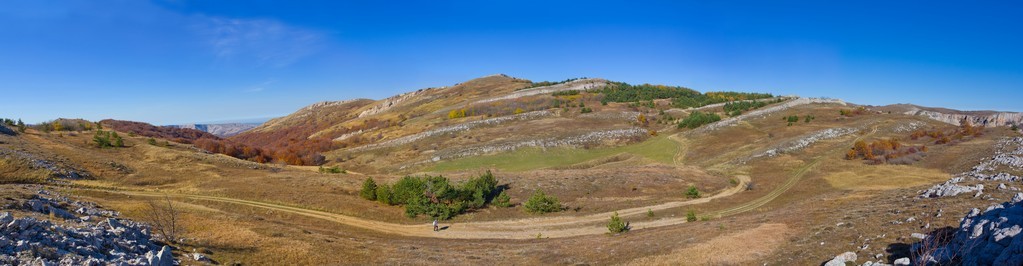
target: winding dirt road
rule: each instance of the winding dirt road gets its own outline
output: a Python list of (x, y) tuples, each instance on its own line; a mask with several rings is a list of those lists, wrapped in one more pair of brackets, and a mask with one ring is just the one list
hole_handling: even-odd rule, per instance
[[(530, 239), (539, 236), (553, 238), (587, 235), (603, 234), (607, 232), (606, 223), (612, 212), (578, 216), (541, 217), (511, 220), (444, 224), (448, 229), (438, 232), (433, 232), (428, 224), (418, 225), (397, 224), (328, 212), (256, 201), (214, 196), (154, 192), (111, 190), (103, 190), (108, 192), (147, 197), (168, 197), (226, 203), (268, 209), (332, 221), (355, 227), (384, 233), (404, 236), (457, 239)], [(670, 202), (656, 205), (631, 208), (617, 211), (621, 217), (645, 215), (648, 210), (656, 211), (709, 202), (713, 200), (730, 196), (745, 190), (746, 186), (751, 180), (749, 176), (741, 175), (735, 177), (739, 181), (737, 185), (709, 197), (683, 201)], [(806, 172), (818, 163), (819, 159), (797, 171), (782, 184), (761, 198), (723, 210), (709, 213), (713, 217), (729, 216), (756, 209), (775, 199), (797, 183)], [(652, 228), (686, 223), (685, 217), (668, 217), (649, 221), (641, 221), (630, 223), (633, 229)], [(686, 141), (677, 134), (669, 137), (680, 145), (674, 159), (675, 164), (682, 164)]]

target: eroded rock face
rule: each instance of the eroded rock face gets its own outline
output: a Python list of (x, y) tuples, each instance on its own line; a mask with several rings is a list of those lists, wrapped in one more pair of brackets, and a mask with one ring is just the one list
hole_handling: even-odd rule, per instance
[[(983, 213), (978, 209), (974, 209), (964, 217), (958, 229), (947, 244), (938, 245), (924, 241), (913, 246), (914, 254), (924, 254), (916, 258), (916, 261), (931, 264), (950, 265), (959, 261), (964, 265), (1023, 265), (1023, 237), (1017, 237), (1023, 230), (1023, 193), (1018, 193), (1010, 202), (990, 206)], [(931, 250), (926, 247), (937, 246)]]
[(927, 110), (916, 109), (905, 112), (905, 114), (923, 116), (938, 121), (954, 125), (960, 125), (961, 121), (968, 121), (973, 125), (978, 125), (988, 127), (1006, 126), (1023, 124), (1023, 113), (1007, 112), (1001, 112), (986, 114), (959, 114), (945, 113)]

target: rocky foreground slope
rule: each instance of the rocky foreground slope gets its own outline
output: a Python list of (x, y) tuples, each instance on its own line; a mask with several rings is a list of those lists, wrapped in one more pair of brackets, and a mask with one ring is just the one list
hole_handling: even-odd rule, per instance
[(970, 265), (1023, 265), (1023, 237), (1017, 237), (1023, 230), (1023, 193), (1018, 193), (1011, 201), (990, 206), (985, 211), (975, 208), (967, 215), (963, 219), (958, 228), (950, 238), (932, 237), (913, 246), (914, 254), (920, 254), (915, 261), (921, 264), (935, 265), (951, 265), (955, 264)]
[(170, 247), (156, 243), (147, 224), (119, 218), (117, 212), (102, 209), (92, 203), (72, 200), (36, 186), (22, 186), (18, 189), (27, 191), (36, 190), (35, 194), (25, 201), (5, 196), (3, 209), (8, 211), (0, 212), (0, 264), (10, 265), (176, 265)]

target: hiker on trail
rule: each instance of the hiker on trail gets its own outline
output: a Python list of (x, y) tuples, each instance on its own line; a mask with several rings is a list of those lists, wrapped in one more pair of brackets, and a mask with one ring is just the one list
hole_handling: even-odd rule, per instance
[(436, 218), (433, 222), (433, 230), (435, 231), (439, 231), (439, 228), (437, 219)]

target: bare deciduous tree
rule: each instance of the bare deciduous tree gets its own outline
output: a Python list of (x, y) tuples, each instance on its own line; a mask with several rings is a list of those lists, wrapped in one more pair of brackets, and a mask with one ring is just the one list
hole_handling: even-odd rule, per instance
[(171, 243), (177, 243), (178, 236), (182, 231), (178, 223), (178, 212), (174, 207), (169, 197), (165, 197), (163, 201), (151, 200), (147, 202), (148, 206), (142, 213), (153, 228), (154, 232), (158, 233), (163, 239), (165, 241)]

